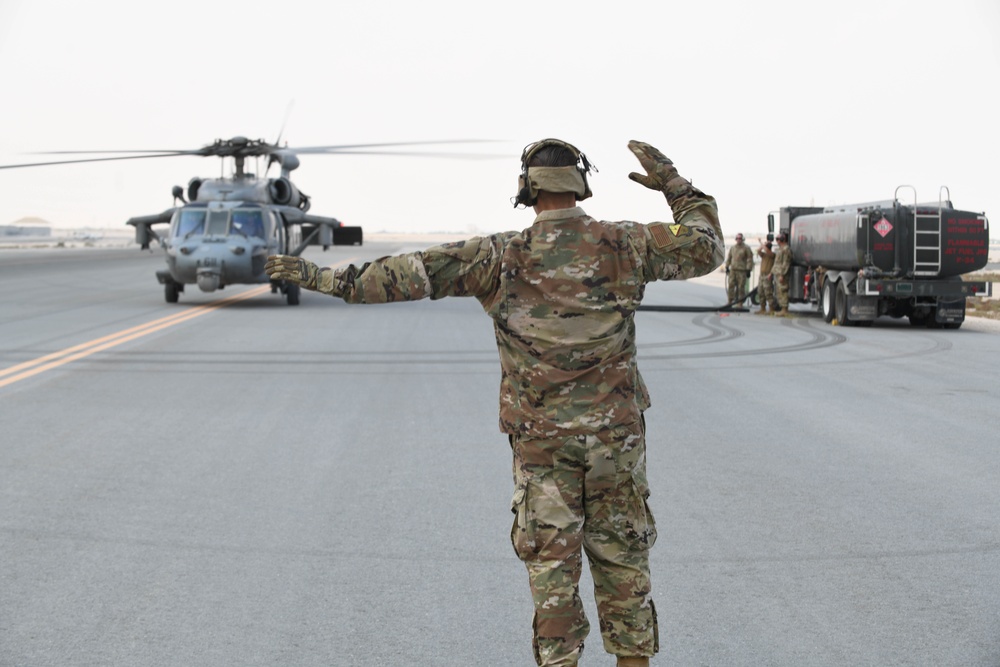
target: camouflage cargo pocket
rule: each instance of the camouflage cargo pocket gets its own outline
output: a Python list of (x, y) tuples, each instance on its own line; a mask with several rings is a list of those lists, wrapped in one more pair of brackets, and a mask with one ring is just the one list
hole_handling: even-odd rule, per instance
[(652, 547), (656, 542), (657, 534), (655, 519), (648, 505), (649, 490), (646, 482), (645, 475), (642, 471), (633, 471), (632, 478), (632, 486), (634, 494), (633, 505), (633, 512), (631, 518), (633, 531), (630, 531), (630, 536), (634, 535), (636, 541), (647, 549)]
[(537, 554), (537, 547), (528, 517), (527, 500), (527, 486), (526, 482), (520, 482), (515, 490), (511, 503), (511, 511), (514, 515), (510, 535), (513, 548), (518, 557), (522, 560), (527, 560)]
[(645, 448), (643, 426), (641, 422), (614, 430), (614, 439), (618, 445), (614, 449), (615, 463), (619, 476), (628, 475), (628, 482), (620, 481), (631, 488), (622, 490), (631, 497), (626, 499), (624, 510), (627, 514), (628, 528), (625, 532), (636, 547), (651, 548), (655, 542), (657, 535), (654, 517), (649, 507), (648, 500), (650, 493), (646, 473)]

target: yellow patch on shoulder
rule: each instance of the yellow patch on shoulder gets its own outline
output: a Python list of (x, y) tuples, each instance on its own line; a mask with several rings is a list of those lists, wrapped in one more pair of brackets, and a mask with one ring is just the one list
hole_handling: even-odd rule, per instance
[(690, 229), (684, 225), (679, 223), (669, 225), (670, 232), (676, 237), (688, 236), (692, 233)]

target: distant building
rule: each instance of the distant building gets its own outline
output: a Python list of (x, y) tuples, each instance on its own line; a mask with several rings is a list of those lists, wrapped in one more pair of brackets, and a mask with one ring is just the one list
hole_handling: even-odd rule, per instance
[(43, 219), (34, 217), (32, 218), (23, 218), (10, 225), (0, 225), (0, 237), (50, 237), (52, 234), (52, 226)]

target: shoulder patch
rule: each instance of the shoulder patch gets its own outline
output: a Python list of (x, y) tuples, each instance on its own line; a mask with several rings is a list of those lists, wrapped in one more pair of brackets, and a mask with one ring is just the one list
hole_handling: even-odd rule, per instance
[(667, 248), (673, 244), (673, 237), (667, 229), (667, 225), (661, 222), (657, 222), (646, 226), (650, 232), (655, 247), (662, 249)]
[(649, 230), (655, 247), (661, 250), (668, 248), (676, 243), (679, 238), (692, 236), (693, 232), (692, 229), (683, 224), (677, 223), (669, 224), (658, 222), (647, 225)]

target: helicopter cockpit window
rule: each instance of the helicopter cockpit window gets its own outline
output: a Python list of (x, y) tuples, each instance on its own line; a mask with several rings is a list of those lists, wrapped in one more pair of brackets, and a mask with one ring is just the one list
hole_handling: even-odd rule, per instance
[(185, 209), (181, 211), (176, 231), (176, 236), (185, 237), (191, 235), (203, 233), (206, 214), (205, 209)]
[(229, 218), (229, 210), (215, 210), (209, 212), (206, 231), (206, 235), (224, 235), (227, 233)]
[(249, 237), (265, 238), (262, 214), (261, 210), (234, 210), (232, 216), (232, 222), (233, 232), (238, 231)]

